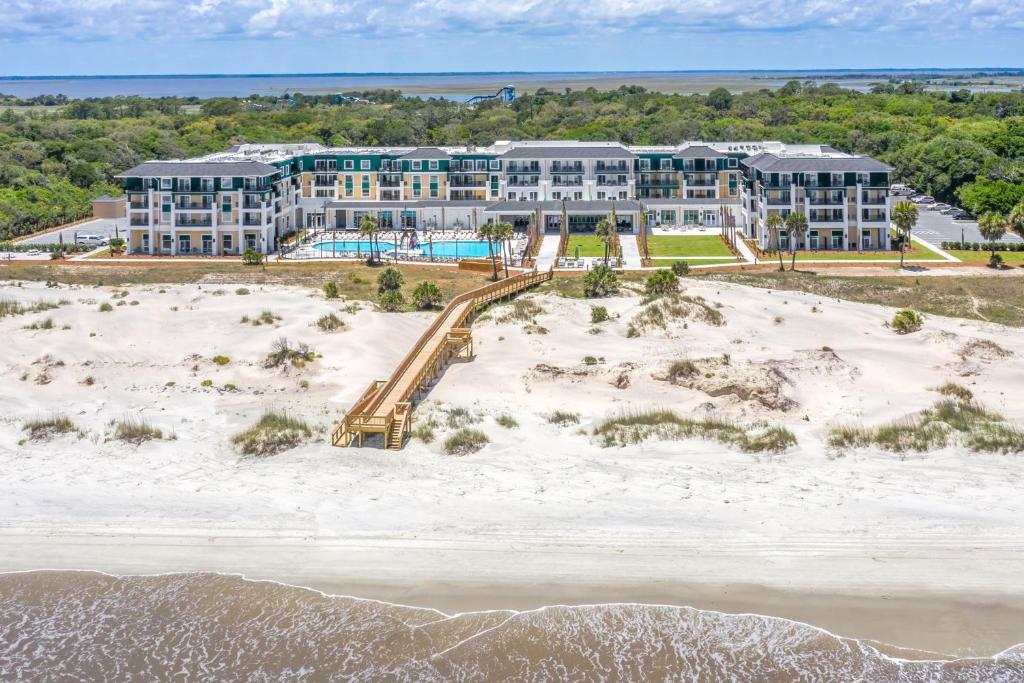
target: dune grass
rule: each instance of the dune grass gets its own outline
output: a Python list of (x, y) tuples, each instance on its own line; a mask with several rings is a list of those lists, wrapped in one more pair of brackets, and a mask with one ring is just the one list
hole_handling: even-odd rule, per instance
[(231, 440), (243, 455), (260, 456), (270, 456), (296, 447), (312, 436), (312, 429), (307, 423), (279, 412), (266, 411), (257, 422), (247, 429), (234, 435)]
[(59, 435), (72, 433), (81, 434), (81, 430), (64, 414), (56, 414), (46, 418), (38, 418), (26, 421), (22, 426), (23, 431), (28, 432), (28, 440), (45, 440)]
[(795, 435), (786, 428), (777, 426), (761, 429), (745, 428), (736, 423), (716, 418), (696, 419), (682, 417), (670, 410), (630, 411), (604, 420), (594, 430), (594, 435), (603, 447), (617, 446), (621, 447), (639, 444), (652, 439), (663, 440), (677, 440), (693, 438), (708, 439), (739, 448), (742, 452), (755, 453), (765, 452), (780, 453), (797, 443)]
[(141, 417), (128, 417), (121, 420), (113, 422), (114, 432), (114, 439), (135, 445), (139, 445), (150, 440), (160, 440), (164, 438), (163, 430), (153, 426)]
[(481, 430), (466, 428), (459, 430), (447, 438), (443, 445), (444, 452), (449, 455), (467, 455), (479, 451), (489, 442), (489, 438)]
[(952, 445), (960, 445), (973, 452), (1002, 453), (1024, 453), (1024, 430), (1004, 423), (1004, 417), (972, 400), (954, 398), (941, 400), (918, 414), (873, 427), (859, 426), (840, 426), (831, 430), (828, 441), (829, 445), (840, 450), (861, 447), (876, 447), (895, 453), (934, 451)]

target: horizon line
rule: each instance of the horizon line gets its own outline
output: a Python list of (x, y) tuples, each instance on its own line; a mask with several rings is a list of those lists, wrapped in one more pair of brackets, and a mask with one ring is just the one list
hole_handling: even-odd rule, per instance
[(24, 80), (155, 79), (296, 77), (301, 78), (332, 77), (460, 76), (547, 75), (656, 74), (693, 74), (706, 73), (713, 74), (746, 73), (769, 74), (806, 74), (859, 73), (884, 75), (890, 73), (938, 73), (972, 71), (995, 71), (1024, 73), (1024, 67), (996, 66), (962, 66), (958, 67), (894, 67), (862, 68), (854, 67), (832, 68), (787, 68), (771, 69), (749, 68), (721, 69), (674, 69), (580, 70), (541, 71), (525, 70), (443, 71), (379, 71), (357, 72), (267, 72), (135, 74), (90, 74), (0, 75), (0, 80), (12, 81)]

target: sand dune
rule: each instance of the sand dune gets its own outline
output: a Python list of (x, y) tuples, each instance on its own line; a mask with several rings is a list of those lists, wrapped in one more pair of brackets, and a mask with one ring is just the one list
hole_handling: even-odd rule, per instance
[[(719, 327), (692, 316), (626, 336), (642, 304), (633, 295), (604, 300), (612, 319), (594, 326), (589, 302), (537, 295), (536, 327), (492, 313), (474, 326), (476, 359), (451, 366), (417, 413), (417, 422), (437, 420), (434, 442), (413, 441), (402, 452), (333, 448), (325, 441), (328, 427), (373, 378), (383, 378), (431, 318), (428, 314), (383, 314), (364, 306), (354, 313), (310, 290), (251, 286), (244, 297), (230, 288), (183, 286), (117, 288), (1, 286), (0, 299), (71, 301), (52, 310), (2, 318), (4, 391), (0, 393), (0, 569), (83, 568), (120, 572), (220, 570), (320, 587), (450, 608), (460, 593), (501, 606), (564, 595), (580, 601), (724, 599), (731, 585), (811, 595), (853, 595), (869, 600), (963, 601), (1009, 617), (986, 620), (984, 609), (944, 612), (947, 618), (894, 632), (823, 605), (815, 613), (831, 631), (925, 648), (958, 644), (981, 651), (1015, 644), (1013, 617), (1023, 615), (1024, 461), (1020, 456), (971, 454), (957, 447), (908, 457), (869, 449), (837, 454), (825, 445), (833, 424), (885, 422), (927, 407), (939, 397), (931, 388), (955, 380), (1012, 422), (1024, 423), (1022, 333), (989, 324), (929, 317), (919, 333), (899, 337), (884, 326), (892, 310), (792, 293), (688, 282), (687, 295), (702, 296), (725, 320)], [(605, 416), (651, 407), (789, 428), (799, 444), (782, 454), (749, 454), (704, 440), (652, 441), (629, 448), (603, 448), (590, 433)], [(228, 439), (272, 407), (318, 425), (318, 438), (292, 451), (262, 460), (240, 458)], [(447, 410), (466, 407), (491, 441), (482, 451), (461, 458), (443, 455)], [(308, 344), (323, 356), (303, 369), (264, 369), (262, 359), (281, 336)], [(175, 437), (133, 447), (111, 439), (110, 421), (138, 415)], [(84, 433), (25, 443), (24, 420), (64, 412)], [(672, 361), (692, 360), (700, 373), (673, 382), (664, 376)], [(324, 334), (312, 324), (333, 310), (348, 323), (344, 331)], [(282, 318), (270, 326), (239, 322), (266, 309)], [(551, 424), (547, 416), (556, 409), (577, 414), (579, 423)], [(494, 421), (500, 414), (512, 414), (520, 426), (509, 430)], [(50, 317), (53, 329), (24, 329)], [(231, 358), (226, 366), (211, 361), (217, 353)]]

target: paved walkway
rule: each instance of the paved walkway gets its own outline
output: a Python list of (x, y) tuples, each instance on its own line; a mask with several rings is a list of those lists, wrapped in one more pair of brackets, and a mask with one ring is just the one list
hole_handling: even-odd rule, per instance
[(536, 267), (538, 271), (546, 271), (555, 265), (560, 238), (558, 235), (541, 235), (542, 240), (541, 247), (536, 260)]
[(632, 268), (641, 266), (641, 258), (636, 236), (632, 234), (624, 234), (619, 236), (624, 268)]
[(754, 254), (742, 238), (737, 238), (736, 243), (736, 247), (743, 259), (744, 259), (749, 263), (753, 263), (757, 260)]

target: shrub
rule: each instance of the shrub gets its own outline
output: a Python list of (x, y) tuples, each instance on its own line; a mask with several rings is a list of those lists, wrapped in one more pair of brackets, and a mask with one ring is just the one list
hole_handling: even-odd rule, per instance
[(238, 388), (235, 384), (231, 383), (226, 383), (223, 388), (225, 391), (232, 392), (237, 391)]
[(223, 366), (229, 364), (230, 360), (228, 356), (222, 355), (215, 355), (212, 359), (213, 363), (219, 366)]
[(209, 387), (213, 386), (213, 381), (210, 379), (204, 379), (201, 383), (202, 388), (203, 387)]
[(442, 294), (440, 288), (434, 283), (430, 281), (422, 281), (413, 290), (412, 294), (413, 302), (418, 310), (424, 310), (438, 307), (442, 300)]
[(673, 271), (661, 269), (657, 271), (647, 278), (645, 285), (645, 292), (650, 297), (658, 297), (678, 291), (678, 277)]
[(379, 303), (381, 310), (389, 312), (395, 312), (401, 310), (405, 303), (404, 298), (400, 291), (394, 290), (388, 290), (379, 296)]
[(387, 292), (399, 290), (404, 283), (404, 278), (402, 274), (398, 269), (388, 266), (378, 276), (377, 280), (378, 288), (378, 294), (382, 295)]
[(264, 456), (273, 455), (296, 447), (312, 436), (312, 430), (308, 424), (284, 413), (268, 411), (251, 427), (233, 436), (231, 441), (243, 455)]
[(251, 248), (247, 248), (243, 251), (242, 258), (243, 265), (261, 265), (263, 262), (263, 255), (259, 252)]
[(579, 424), (579, 415), (568, 411), (557, 410), (547, 415), (547, 421), (552, 424), (563, 426), (570, 424)]
[(604, 265), (597, 265), (587, 273), (582, 280), (584, 296), (590, 298), (598, 298), (617, 293), (619, 289), (618, 275), (609, 267)]
[(105, 302), (100, 305), (98, 310), (101, 312), (110, 312), (113, 310), (113, 306), (109, 303)]
[(456, 432), (446, 439), (443, 445), (444, 452), (449, 455), (467, 455), (481, 450), (489, 441), (488, 437), (481, 431), (474, 429), (463, 428)]
[(333, 299), (338, 298), (339, 294), (339, 289), (337, 284), (333, 281), (327, 281), (323, 286), (323, 290), (325, 297), (329, 299)]
[(437, 424), (432, 421), (424, 421), (418, 423), (411, 431), (411, 438), (415, 438), (427, 443), (433, 442), (435, 435), (434, 429)]
[(908, 334), (920, 330), (923, 324), (923, 319), (921, 315), (915, 311), (908, 309), (903, 309), (896, 313), (891, 323), (891, 326), (897, 334)]
[(583, 363), (586, 365), (595, 365), (598, 363), (598, 359), (592, 355), (588, 355), (583, 358)]
[(123, 238), (116, 237), (109, 240), (109, 245), (111, 254), (118, 254), (124, 251), (126, 246), (126, 240)]
[(699, 374), (699, 370), (693, 362), (687, 359), (683, 359), (672, 362), (666, 373), (668, 379), (674, 382), (683, 379), (689, 378)]
[(81, 434), (81, 430), (65, 415), (59, 414), (46, 418), (42, 418), (30, 420), (23, 424), (22, 429), (28, 433), (28, 440), (39, 440), (48, 439), (54, 436), (63, 434), (72, 433)]
[(144, 442), (155, 439), (163, 439), (163, 433), (161, 429), (154, 427), (140, 417), (129, 417), (113, 423), (114, 429), (114, 438), (120, 441), (130, 443), (137, 446)]
[(997, 269), (1001, 267), (1003, 263), (1003, 259), (1001, 255), (997, 253), (992, 253), (989, 260), (988, 267)]
[(251, 294), (249, 289), (244, 287), (240, 287), (235, 290), (235, 294), (238, 295), (247, 295)]
[(278, 316), (268, 309), (264, 309), (258, 316), (251, 318), (247, 315), (243, 315), (240, 321), (242, 323), (250, 323), (255, 326), (265, 325), (263, 324), (271, 325), (283, 319), (279, 316)]
[(306, 362), (311, 362), (316, 359), (316, 354), (306, 344), (302, 343), (296, 348), (291, 347), (289, 341), (283, 337), (274, 342), (271, 353), (265, 358), (264, 367), (269, 368), (278, 367), (289, 363), (296, 367), (300, 367), (304, 366)]
[(680, 277), (688, 275), (690, 268), (688, 262), (684, 261), (676, 261), (672, 264), (671, 269), (672, 273)]
[(518, 422), (514, 417), (507, 413), (504, 413), (496, 416), (495, 421), (498, 425), (508, 429), (516, 428), (519, 426)]
[(609, 315), (606, 306), (591, 306), (591, 322), (595, 324), (609, 320)]
[(330, 314), (325, 314), (316, 320), (315, 325), (321, 330), (325, 332), (332, 332), (340, 329), (344, 329), (345, 325), (344, 321), (335, 314), (331, 312)]

